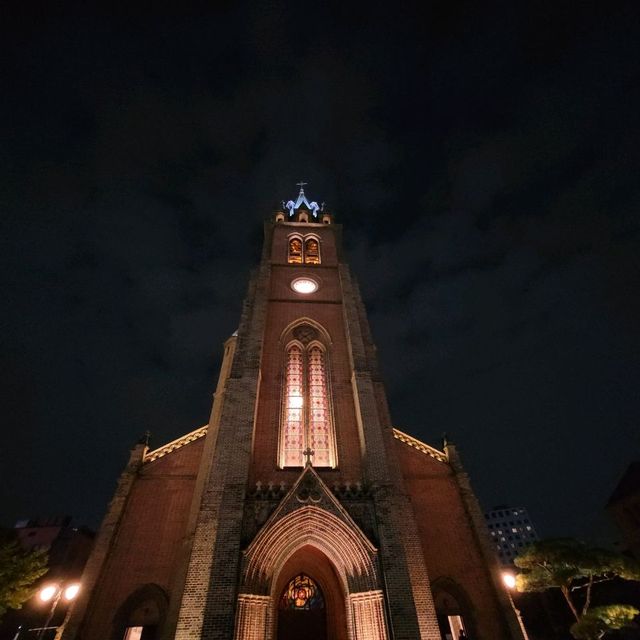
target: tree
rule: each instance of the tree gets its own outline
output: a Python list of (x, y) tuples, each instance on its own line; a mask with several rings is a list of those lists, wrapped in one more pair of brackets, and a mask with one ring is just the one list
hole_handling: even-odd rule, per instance
[(556, 587), (560, 590), (576, 621), (570, 630), (576, 640), (596, 640), (603, 637), (608, 630), (621, 628), (632, 621), (639, 611), (631, 606), (614, 604), (606, 606), (591, 608), (592, 593), (594, 584), (618, 577), (629, 580), (640, 580), (640, 565), (634, 560), (614, 551), (590, 547), (575, 539), (564, 538), (544, 540), (534, 543), (525, 549), (513, 562), (523, 571), (516, 578), (517, 591), (542, 591)]
[(34, 583), (47, 572), (47, 554), (45, 550), (29, 551), (24, 550), (16, 540), (7, 542), (0, 542), (0, 618), (10, 608), (19, 609), (26, 600), (33, 595)]

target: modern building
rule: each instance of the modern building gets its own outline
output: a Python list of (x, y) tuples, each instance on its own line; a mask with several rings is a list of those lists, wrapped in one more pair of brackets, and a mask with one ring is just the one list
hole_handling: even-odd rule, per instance
[(393, 427), (363, 302), (341, 247), (342, 228), (327, 209), (307, 199), (302, 185), (297, 198), (280, 205), (266, 224), (262, 258), (248, 288), (238, 331), (227, 340), (209, 423), (153, 451), (144, 440), (133, 449), (104, 520), (83, 578), (83, 589), (61, 635), (66, 640), (223, 640), (285, 640), (302, 637), (306, 640), (457, 640), (462, 629), (474, 640), (522, 639), (522, 631), (502, 584), (483, 516), (453, 442), (436, 449)]
[(529, 544), (539, 539), (527, 510), (523, 507), (512, 507), (504, 505), (494, 507), (484, 514), (494, 551), (503, 566), (512, 566), (514, 558)]

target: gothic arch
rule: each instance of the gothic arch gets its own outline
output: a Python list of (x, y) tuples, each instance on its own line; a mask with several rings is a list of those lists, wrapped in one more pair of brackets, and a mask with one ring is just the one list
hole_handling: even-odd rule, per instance
[(156, 638), (159, 638), (165, 621), (169, 600), (167, 593), (158, 585), (150, 583), (140, 587), (128, 596), (118, 609), (113, 620), (112, 640), (123, 640), (126, 628), (132, 626), (153, 626), (157, 628)]
[(308, 450), (314, 453), (314, 465), (326, 468), (336, 468), (338, 464), (338, 455), (331, 389), (330, 339), (325, 329), (318, 323), (306, 318), (300, 318), (287, 326), (281, 336), (283, 348), (283, 361), (281, 379), (281, 400), (277, 463), (279, 468), (299, 468), (304, 466), (304, 452)]
[(322, 552), (332, 563), (340, 579), (345, 592), (375, 590), (378, 586), (378, 578), (374, 559), (376, 551), (372, 544), (359, 532), (354, 530), (336, 516), (323, 509), (308, 505), (297, 509), (261, 532), (246, 551), (247, 563), (245, 575), (245, 585), (255, 593), (266, 593), (270, 591), (272, 578), (278, 567), (282, 566), (297, 550), (306, 545), (314, 546)]
[(331, 512), (313, 505), (306, 504), (267, 524), (245, 551), (243, 582), (238, 599), (235, 640), (246, 640), (258, 637), (268, 640), (274, 637), (275, 609), (283, 577), (280, 570), (306, 548), (311, 548), (326, 558), (337, 578), (346, 606), (346, 620), (349, 638), (367, 638), (371, 640), (387, 640), (383, 596), (379, 583), (376, 549), (358, 529)]
[(280, 340), (281, 344), (286, 344), (289, 340), (295, 328), (304, 325), (309, 325), (318, 331), (325, 346), (327, 348), (332, 345), (332, 340), (328, 331), (319, 322), (308, 317), (303, 316), (298, 318), (287, 325), (280, 334)]
[(436, 612), (437, 616), (460, 615), (463, 619), (467, 634), (471, 637), (476, 637), (476, 625), (473, 605), (464, 588), (451, 578), (445, 576), (441, 576), (431, 582), (431, 588), (436, 608)]

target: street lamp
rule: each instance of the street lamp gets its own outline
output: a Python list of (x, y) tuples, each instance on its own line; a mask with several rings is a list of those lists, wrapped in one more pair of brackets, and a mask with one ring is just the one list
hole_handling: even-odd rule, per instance
[(520, 611), (515, 605), (511, 592), (516, 586), (516, 577), (513, 572), (505, 571), (502, 574), (502, 581), (506, 588), (508, 598), (519, 624), (523, 636), (525, 640), (528, 640), (528, 636), (522, 619)]
[(516, 585), (516, 578), (514, 574), (510, 572), (505, 571), (502, 575), (503, 582), (508, 589), (514, 589)]
[(39, 632), (37, 638), (40, 640), (45, 632), (48, 628), (60, 600), (63, 599), (69, 602), (75, 599), (79, 593), (80, 587), (79, 583), (57, 583), (44, 586), (38, 593), (39, 599), (43, 602), (52, 602), (46, 622)]

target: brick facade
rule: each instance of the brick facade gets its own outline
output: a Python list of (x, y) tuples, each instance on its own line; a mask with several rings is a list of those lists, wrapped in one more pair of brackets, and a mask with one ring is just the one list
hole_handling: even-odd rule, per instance
[[(362, 299), (341, 252), (341, 228), (326, 214), (321, 224), (303, 206), (288, 216), (280, 211), (265, 227), (265, 242), (260, 266), (252, 277), (237, 334), (225, 344), (225, 355), (208, 426), (151, 453), (142, 445), (134, 450), (104, 522), (84, 578), (85, 593), (69, 616), (62, 636), (65, 640), (122, 639), (126, 626), (149, 625), (158, 640), (269, 640), (278, 636), (278, 602), (285, 585), (299, 572), (312, 576), (325, 594), (328, 637), (340, 640), (440, 640), (438, 598), (442, 592), (460, 603), (468, 629), (477, 640), (498, 640), (522, 637), (485, 547), (482, 515), (454, 448), (438, 453), (393, 429)], [(315, 326), (324, 339), (338, 465), (334, 468), (279, 468), (279, 453), (285, 340), (295, 326)], [(293, 233), (318, 240), (321, 264), (288, 264), (289, 241)], [(309, 296), (294, 292), (290, 284), (295, 277), (313, 278), (320, 288)]]

